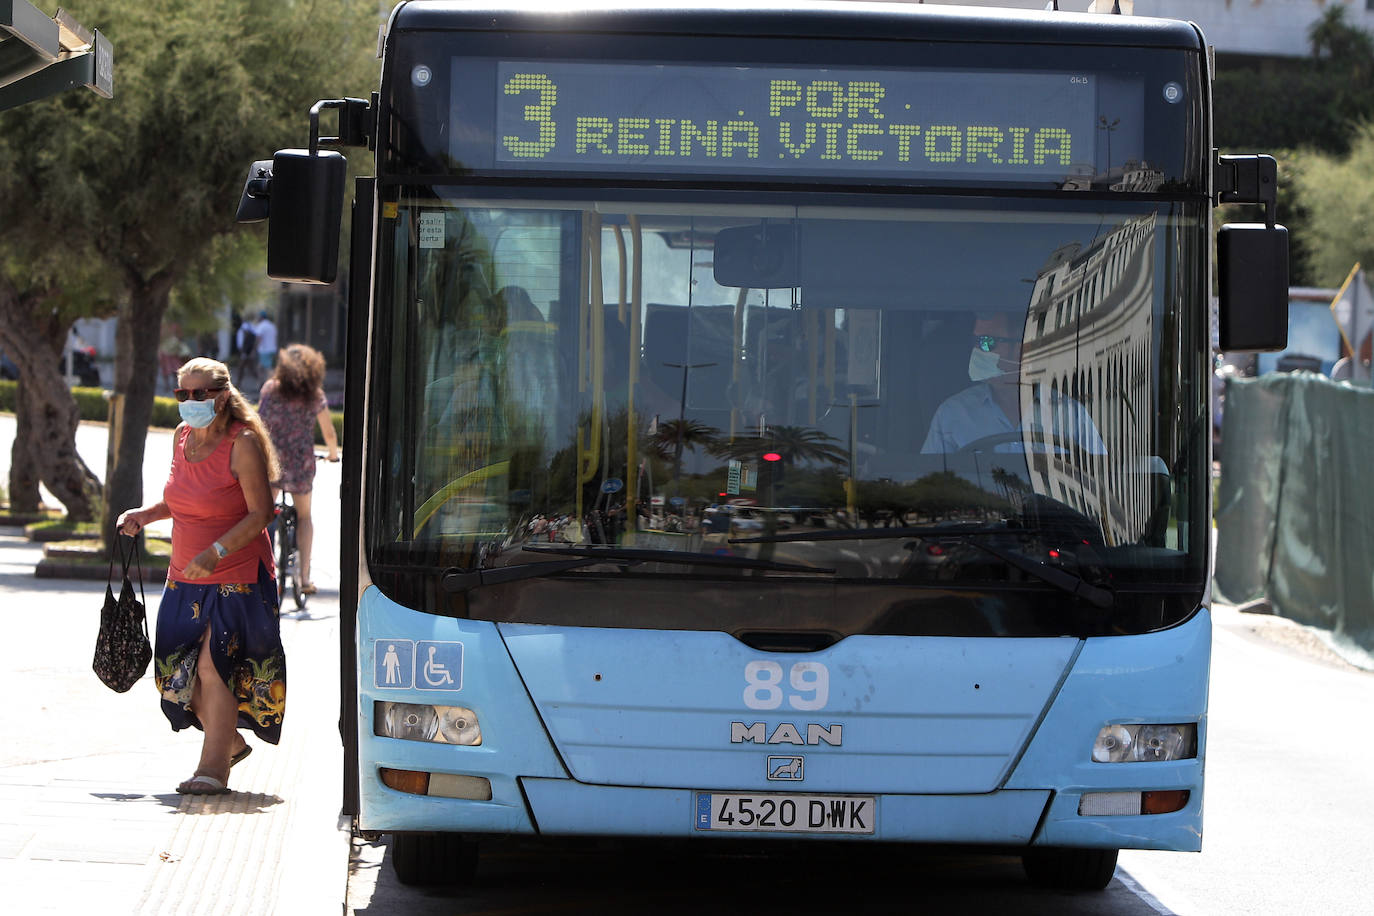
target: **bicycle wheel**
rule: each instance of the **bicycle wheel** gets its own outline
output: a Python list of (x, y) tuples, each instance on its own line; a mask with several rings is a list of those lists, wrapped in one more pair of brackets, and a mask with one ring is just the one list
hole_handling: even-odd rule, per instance
[(293, 515), (293, 522), (291, 526), (289, 535), (291, 551), (291, 584), (293, 597), (298, 611), (306, 606), (307, 595), (303, 592), (299, 566), (299, 553), (296, 541), (297, 530), (295, 524), (295, 519)]
[(278, 603), (279, 616), (283, 612), (287, 591), (287, 581), (291, 574), (294, 556), (294, 511), (289, 505), (279, 509), (276, 522), (277, 552), (278, 550), (277, 567)]

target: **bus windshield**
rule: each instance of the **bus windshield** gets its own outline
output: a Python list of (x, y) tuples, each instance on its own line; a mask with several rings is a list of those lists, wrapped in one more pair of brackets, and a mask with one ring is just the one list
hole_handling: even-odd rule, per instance
[[(1089, 614), (1102, 631), (1165, 625), (1195, 606), (1204, 580), (1207, 423), (1194, 364), (1205, 350), (1196, 316), (1179, 314), (1200, 281), (1204, 255), (1192, 241), (1206, 212), (1186, 203), (932, 200), (920, 207), (742, 205), (697, 194), (678, 200), (537, 200), (470, 196), (458, 188), (405, 189), (383, 212), (384, 369), (374, 384), (373, 442), (385, 443), (367, 525), (378, 584), (402, 592), (429, 577), (433, 604), (442, 571), (500, 568), (570, 555), (605, 559), (558, 570), (543, 590), (581, 579), (700, 581), (750, 591), (773, 579), (816, 590), (879, 587), (918, 593), (990, 588), (1032, 609), (1065, 604), (1063, 577), (1106, 595)], [(691, 562), (688, 555), (756, 559), (754, 566)], [(472, 593), (464, 613), (501, 601)], [(627, 610), (627, 625), (655, 625)]]

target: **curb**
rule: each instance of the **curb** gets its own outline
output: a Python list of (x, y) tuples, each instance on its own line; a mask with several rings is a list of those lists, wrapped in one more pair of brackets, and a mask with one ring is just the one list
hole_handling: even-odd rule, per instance
[[(110, 573), (108, 565), (96, 565), (44, 558), (36, 563), (34, 567), (35, 578), (84, 580), (89, 581), (107, 581)], [(142, 580), (145, 584), (150, 583), (158, 584), (165, 581), (168, 573), (168, 566), (142, 566)], [(137, 569), (130, 568), (131, 580), (137, 577)]]

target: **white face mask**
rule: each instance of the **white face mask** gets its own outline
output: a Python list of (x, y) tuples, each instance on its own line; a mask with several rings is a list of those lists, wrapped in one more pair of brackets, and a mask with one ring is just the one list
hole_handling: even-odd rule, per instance
[(988, 380), (1006, 374), (1001, 365), (1001, 357), (994, 351), (985, 351), (976, 346), (972, 349), (968, 365), (968, 374), (971, 380), (976, 382)]
[(178, 404), (179, 413), (188, 426), (199, 429), (208, 427), (214, 420), (217, 412), (214, 398), (203, 401), (189, 400)]

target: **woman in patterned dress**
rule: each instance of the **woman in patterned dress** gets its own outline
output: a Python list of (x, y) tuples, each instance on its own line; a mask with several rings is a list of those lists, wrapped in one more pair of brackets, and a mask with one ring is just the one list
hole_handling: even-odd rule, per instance
[(313, 482), (315, 475), (314, 428), (318, 424), (325, 442), (329, 461), (339, 461), (337, 436), (324, 392), (325, 360), (320, 352), (304, 344), (293, 344), (280, 351), (276, 370), (261, 388), (258, 411), (270, 434), (281, 463), (281, 477), (271, 480), (273, 501), (282, 489), (292, 494), (292, 501), (297, 511), (297, 548), (303, 594), (314, 594), (317, 590), (311, 576), (313, 529), (311, 510)]
[(175, 731), (192, 725), (204, 731), (200, 760), (192, 776), (176, 787), (181, 794), (225, 794), (230, 768), (252, 751), (237, 729), (249, 728), (267, 743), (278, 744), (285, 703), (285, 661), (280, 636), (272, 552), (265, 528), (274, 511), (268, 481), (276, 475), (277, 459), (266, 429), (251, 405), (232, 384), (227, 366), (215, 360), (197, 357), (179, 367), (175, 392), (184, 423), (177, 427), (170, 474), (159, 502), (122, 513), (117, 528), (131, 537), (156, 520), (172, 518), (172, 559), (157, 617), (155, 653), (156, 684), (162, 696), (162, 708)]

